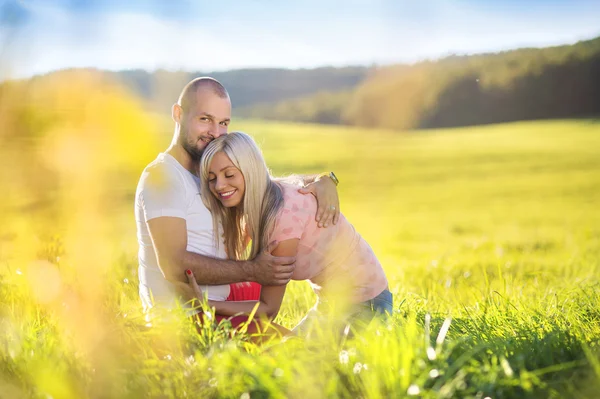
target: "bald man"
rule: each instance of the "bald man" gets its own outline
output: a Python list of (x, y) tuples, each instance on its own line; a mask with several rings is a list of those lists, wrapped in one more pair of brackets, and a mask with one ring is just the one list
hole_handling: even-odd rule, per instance
[[(295, 257), (273, 257), (268, 248), (254, 259), (245, 261), (227, 260), (223, 245), (215, 246), (215, 237), (218, 233), (213, 225), (210, 213), (203, 203), (199, 191), (198, 165), (204, 149), (212, 140), (227, 133), (231, 117), (231, 102), (226, 89), (217, 81), (211, 78), (196, 78), (185, 86), (177, 102), (172, 108), (172, 117), (175, 123), (174, 135), (170, 146), (145, 168), (138, 183), (135, 201), (135, 211), (139, 249), (139, 291), (144, 307), (148, 309), (156, 305), (168, 308), (175, 307), (178, 296), (178, 286), (187, 285), (186, 270), (191, 270), (211, 300), (256, 300), (260, 294), (260, 285), (285, 285), (291, 278), (295, 265)], [(323, 175), (303, 177), (303, 183), (308, 185), (302, 192), (315, 194), (320, 205), (316, 217), (323, 227), (336, 223), (339, 216), (339, 204), (334, 180)]]

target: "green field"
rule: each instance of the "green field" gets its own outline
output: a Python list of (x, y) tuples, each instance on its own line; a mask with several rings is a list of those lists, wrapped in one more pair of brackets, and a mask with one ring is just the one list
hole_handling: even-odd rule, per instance
[[(130, 140), (115, 152), (135, 160), (111, 170), (100, 136), (74, 161), (53, 157), (56, 174), (26, 170), (39, 167), (32, 159), (43, 154), (42, 146), (23, 158), (4, 149), (0, 181), (8, 190), (2, 203), (3, 229), (0, 240), (0, 398), (158, 397), (305, 398), (335, 397), (514, 398), (595, 398), (600, 396), (600, 130), (599, 121), (560, 121), (519, 123), (447, 130), (399, 132), (325, 126), (236, 121), (234, 128), (252, 134), (263, 147), (268, 162), (276, 175), (334, 170), (340, 181), (341, 210), (371, 245), (384, 266), (396, 301), (394, 315), (389, 325), (374, 324), (360, 336), (337, 341), (325, 328), (320, 337), (257, 348), (240, 335), (229, 341), (223, 327), (195, 334), (191, 323), (176, 317), (168, 322), (147, 324), (140, 312), (137, 291), (137, 249), (132, 197), (141, 168), (169, 144), (169, 124), (145, 143)], [(276, 321), (291, 328), (315, 300), (306, 283), (293, 282)], [(77, 164), (103, 163), (88, 177), (89, 169), (78, 170)]]

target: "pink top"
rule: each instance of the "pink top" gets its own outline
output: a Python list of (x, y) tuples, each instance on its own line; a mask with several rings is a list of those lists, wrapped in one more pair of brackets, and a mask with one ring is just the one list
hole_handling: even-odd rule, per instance
[(299, 239), (296, 261), (296, 268), (291, 279), (298, 280), (310, 280), (315, 291), (321, 297), (344, 289), (356, 303), (372, 299), (378, 295), (387, 287), (388, 283), (381, 265), (370, 247), (342, 214), (337, 224), (326, 228), (319, 228), (315, 219), (317, 204), (315, 196), (299, 194), (297, 186), (280, 183), (284, 196), (284, 204), (277, 218), (271, 240), (283, 241), (290, 239)]

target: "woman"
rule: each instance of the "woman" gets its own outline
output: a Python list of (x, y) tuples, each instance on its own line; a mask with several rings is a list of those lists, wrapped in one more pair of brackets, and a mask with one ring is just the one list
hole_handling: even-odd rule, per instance
[[(253, 258), (273, 240), (279, 243), (272, 253), (277, 256), (296, 256), (296, 267), (292, 279), (297, 280), (309, 280), (319, 298), (318, 306), (324, 303), (347, 303), (344, 315), (350, 316), (367, 311), (371, 316), (376, 313), (392, 314), (392, 297), (384, 271), (368, 244), (342, 215), (336, 225), (325, 229), (319, 228), (314, 219), (317, 204), (313, 196), (305, 196), (297, 192), (297, 187), (274, 179), (270, 174), (260, 150), (252, 138), (244, 133), (234, 132), (212, 141), (205, 150), (200, 163), (201, 193), (204, 203), (212, 213), (214, 225), (222, 225), (225, 250), (230, 258), (241, 259)], [(277, 315), (285, 292), (286, 286), (262, 286), (260, 301), (209, 301), (209, 306), (214, 306), (217, 314), (228, 316), (251, 313), (258, 302), (257, 315), (265, 315), (271, 319)], [(192, 274), (188, 272), (189, 283), (200, 293)], [(312, 317), (303, 319), (302, 326)], [(219, 239), (215, 236), (215, 244), (219, 246)], [(317, 307), (309, 313), (317, 314)]]

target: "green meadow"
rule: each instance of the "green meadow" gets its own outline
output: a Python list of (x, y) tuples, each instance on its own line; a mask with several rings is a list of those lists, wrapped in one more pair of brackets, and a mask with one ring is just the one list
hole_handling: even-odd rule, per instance
[[(0, 247), (0, 398), (67, 398), (210, 397), (245, 398), (379, 398), (400, 397), (439, 398), (596, 398), (600, 396), (600, 121), (545, 121), (411, 132), (238, 120), (231, 128), (254, 135), (275, 175), (334, 171), (340, 180), (341, 210), (373, 248), (386, 270), (395, 302), (394, 314), (388, 323), (373, 323), (361, 335), (339, 337), (326, 327), (308, 340), (295, 338), (256, 347), (242, 332), (229, 339), (228, 326), (205, 326), (201, 334), (178, 312), (162, 320), (145, 320), (137, 294), (137, 245), (132, 203), (141, 169), (169, 144), (170, 121), (145, 117), (139, 120), (114, 118), (119, 135), (90, 134), (83, 140), (63, 129), (52, 139), (41, 137), (0, 149), (3, 224)], [(276, 321), (289, 328), (297, 323), (316, 298), (306, 282), (292, 282)]]

